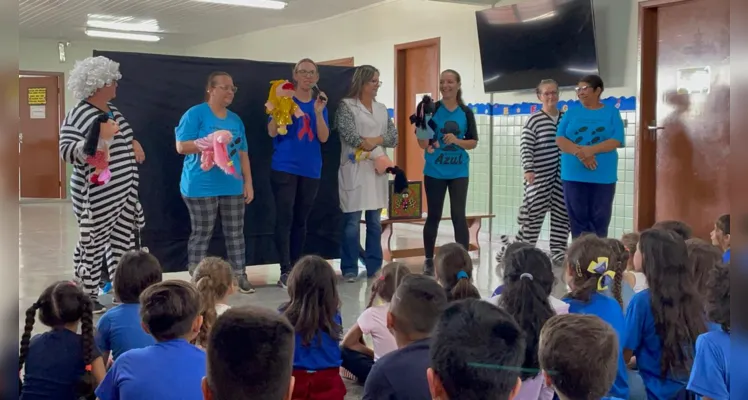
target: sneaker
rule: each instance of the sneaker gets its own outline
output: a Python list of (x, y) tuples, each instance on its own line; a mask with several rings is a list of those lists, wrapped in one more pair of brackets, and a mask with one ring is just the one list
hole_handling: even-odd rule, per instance
[(248, 280), (246, 274), (243, 274), (237, 277), (237, 285), (240, 292), (243, 293), (248, 294), (255, 293), (255, 289)]
[(344, 275), (344, 279), (349, 283), (355, 283), (357, 279), (357, 275), (352, 273), (349, 273)]
[(112, 289), (112, 283), (110, 282), (106, 282), (104, 286), (101, 289), (100, 287), (99, 294), (101, 295), (105, 295), (110, 293)]
[(423, 275), (428, 276), (434, 276), (434, 268), (433, 259), (426, 259), (424, 262), (423, 271)]
[(277, 284), (280, 288), (287, 289), (287, 283), (289, 275), (288, 273), (282, 273), (278, 282), (277, 283)]
[(107, 310), (105, 306), (103, 306), (98, 300), (94, 300), (96, 301), (93, 301), (93, 307), (92, 312), (94, 315), (103, 313)]

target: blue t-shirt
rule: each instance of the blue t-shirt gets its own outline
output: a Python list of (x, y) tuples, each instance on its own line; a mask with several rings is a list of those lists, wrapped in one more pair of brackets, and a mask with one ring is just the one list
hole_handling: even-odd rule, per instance
[(623, 310), (616, 300), (602, 294), (596, 293), (591, 296), (590, 301), (586, 303), (576, 300), (567, 298), (563, 299), (569, 306), (569, 313), (573, 313), (595, 315), (612, 326), (615, 331), (618, 335), (620, 348), (619, 355), (617, 376), (609, 393), (610, 396), (627, 399), (629, 395), (627, 368), (623, 358), (623, 345), (625, 338)]
[[(580, 106), (569, 109), (560, 120), (557, 131), (557, 136), (566, 138), (580, 146), (589, 146), (598, 144), (610, 139), (616, 139), (622, 148), (625, 143), (624, 125), (619, 112), (615, 107), (606, 105), (599, 109), (591, 110)], [(563, 152), (561, 156), (561, 180), (580, 182), (606, 184), (617, 183), (618, 155), (617, 149), (609, 152), (596, 154), (597, 168), (593, 170), (588, 169), (575, 155)]]
[[(333, 368), (338, 368), (341, 364), (341, 354), (339, 342), (326, 333), (322, 332), (318, 332), (307, 346), (303, 344), (303, 339), (300, 334), (296, 333), (295, 338), (295, 346), (293, 366), (293, 370), (318, 371)], [(335, 322), (342, 326), (342, 319), (339, 313), (335, 316)]]
[[(445, 105), (440, 105), (432, 117), (437, 126), (436, 135), (439, 145), (432, 153), (424, 150), (424, 175), (438, 179), (453, 179), (469, 177), (469, 155), (466, 150), (454, 144), (446, 145), (443, 140), (443, 134), (452, 133), (459, 139), (470, 140), (477, 140), (477, 134), (469, 130), (468, 115), (460, 106), (451, 111)], [(471, 114), (470, 118), (474, 118)]]
[(201, 382), (206, 373), (206, 355), (204, 351), (182, 339), (163, 342), (144, 348), (131, 350), (121, 355), (115, 362), (97, 389), (96, 394), (100, 400), (178, 399), (183, 400), (202, 400)]
[[(60, 400), (77, 400), (79, 396), (76, 392), (78, 384), (85, 371), (82, 337), (78, 334), (67, 329), (53, 329), (53, 330), (34, 336), (31, 340), (25, 363), (25, 375), (19, 400), (51, 399)], [(100, 356), (99, 350), (94, 348), (94, 359)]]
[[(272, 170), (310, 178), (319, 179), (321, 175), (322, 162), (321, 149), (317, 129), (317, 117), (314, 108), (315, 100), (303, 102), (294, 97), (295, 101), (305, 115), (299, 118), (293, 116), (293, 124), (287, 127), (288, 131), (286, 135), (278, 135), (273, 138), (274, 151), (272, 157), (271, 166)], [(328, 112), (326, 107), (323, 112), (325, 124), (329, 127)]]
[(654, 316), (652, 311), (650, 290), (646, 289), (634, 295), (630, 302), (625, 316), (626, 324), (626, 337), (624, 348), (631, 350), (636, 357), (636, 362), (647, 393), (648, 399), (655, 400), (669, 400), (679, 392), (685, 388), (688, 376), (674, 376), (671, 372), (664, 379), (661, 374), (661, 361), (662, 349), (661, 340), (656, 331)]
[(711, 331), (698, 336), (696, 343), (696, 353), (687, 387), (688, 390), (700, 396), (708, 397), (713, 400), (730, 400), (730, 352), (731, 345), (730, 334), (723, 331)]
[(390, 352), (376, 361), (367, 378), (364, 389), (363, 400), (394, 399), (431, 399), (426, 371), (431, 365), (430, 349), (431, 339), (424, 339), (412, 343), (400, 349)]
[(142, 348), (156, 343), (154, 338), (143, 330), (139, 313), (140, 308), (140, 304), (137, 303), (133, 304), (121, 304), (109, 310), (99, 319), (95, 338), (97, 345), (101, 351), (111, 351), (113, 359), (117, 359), (121, 354), (131, 349), (138, 348)]
[(723, 254), (723, 263), (726, 264), (730, 262), (731, 254), (731, 249), (728, 248)]
[(238, 115), (227, 109), (227, 116), (223, 119), (216, 116), (207, 103), (202, 103), (191, 108), (184, 114), (175, 130), (177, 141), (193, 141), (205, 137), (218, 130), (229, 130), (234, 138), (228, 146), (228, 153), (235, 166), (236, 176), (228, 175), (216, 166), (207, 171), (201, 169), (201, 153), (185, 155), (184, 159), (180, 185), (181, 195), (191, 198), (243, 195), (243, 183), (240, 157), (239, 152), (248, 150), (244, 124)]

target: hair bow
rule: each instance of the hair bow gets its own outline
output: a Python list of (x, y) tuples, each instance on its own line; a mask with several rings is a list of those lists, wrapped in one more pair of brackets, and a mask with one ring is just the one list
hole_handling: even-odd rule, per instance
[(457, 273), (457, 278), (458, 280), (463, 279), (469, 279), (469, 278), (468, 274), (464, 271), (463, 272), (462, 270)]
[(605, 271), (598, 281), (598, 285), (597, 290), (599, 291), (603, 291), (609, 287), (612, 283), (615, 277), (615, 272), (613, 271)]
[(592, 260), (588, 266), (587, 271), (593, 274), (603, 275), (607, 271), (609, 259), (606, 257), (599, 257), (595, 260)]

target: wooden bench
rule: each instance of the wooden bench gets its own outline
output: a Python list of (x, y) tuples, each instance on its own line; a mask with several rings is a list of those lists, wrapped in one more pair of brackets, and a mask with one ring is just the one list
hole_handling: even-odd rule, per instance
[[(402, 219), (383, 219), (381, 222), (382, 229), (381, 242), (383, 253), (383, 259), (388, 262), (398, 258), (425, 256), (425, 250), (423, 247), (402, 249), (392, 249), (391, 244), (395, 224), (424, 224), (427, 218), (423, 217), (422, 218)], [(490, 219), (495, 216), (491, 214), (477, 214), (466, 216), (469, 232), (469, 251), (475, 251), (480, 250), (479, 235), (483, 219)], [(441, 221), (450, 221), (451, 217), (442, 217)], [(361, 224), (365, 224), (365, 220), (361, 220)], [(439, 250), (437, 245), (435, 251)]]

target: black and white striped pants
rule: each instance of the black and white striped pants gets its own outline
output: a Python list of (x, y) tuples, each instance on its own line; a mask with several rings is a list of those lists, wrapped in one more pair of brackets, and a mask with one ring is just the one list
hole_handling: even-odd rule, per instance
[(83, 286), (84, 292), (88, 294), (92, 301), (96, 301), (98, 297), (99, 284), (102, 273), (102, 260), (104, 256), (110, 280), (115, 280), (116, 267), (122, 255), (126, 252), (135, 248), (135, 232), (138, 228), (137, 223), (138, 210), (137, 189), (133, 187), (128, 191), (121, 193), (114, 192), (109, 196), (81, 207), (76, 212), (80, 234), (79, 240), (75, 248), (73, 260), (75, 267), (74, 273), (76, 278)]
[(538, 239), (546, 214), (550, 211), (550, 247), (552, 255), (564, 254), (567, 248), (569, 233), (569, 220), (564, 200), (563, 187), (560, 177), (558, 174), (550, 176), (537, 175), (533, 184), (525, 183), (523, 203), (520, 208), (518, 217), (519, 231), (516, 240), (535, 245)]
[(191, 232), (188, 244), (188, 268), (191, 274), (199, 262), (207, 256), (208, 247), (213, 234), (216, 218), (220, 215), (228, 261), (231, 265), (235, 275), (241, 275), (245, 273), (245, 260), (244, 216), (246, 204), (242, 195), (235, 196), (201, 197), (182, 197), (189, 211), (191, 222)]

